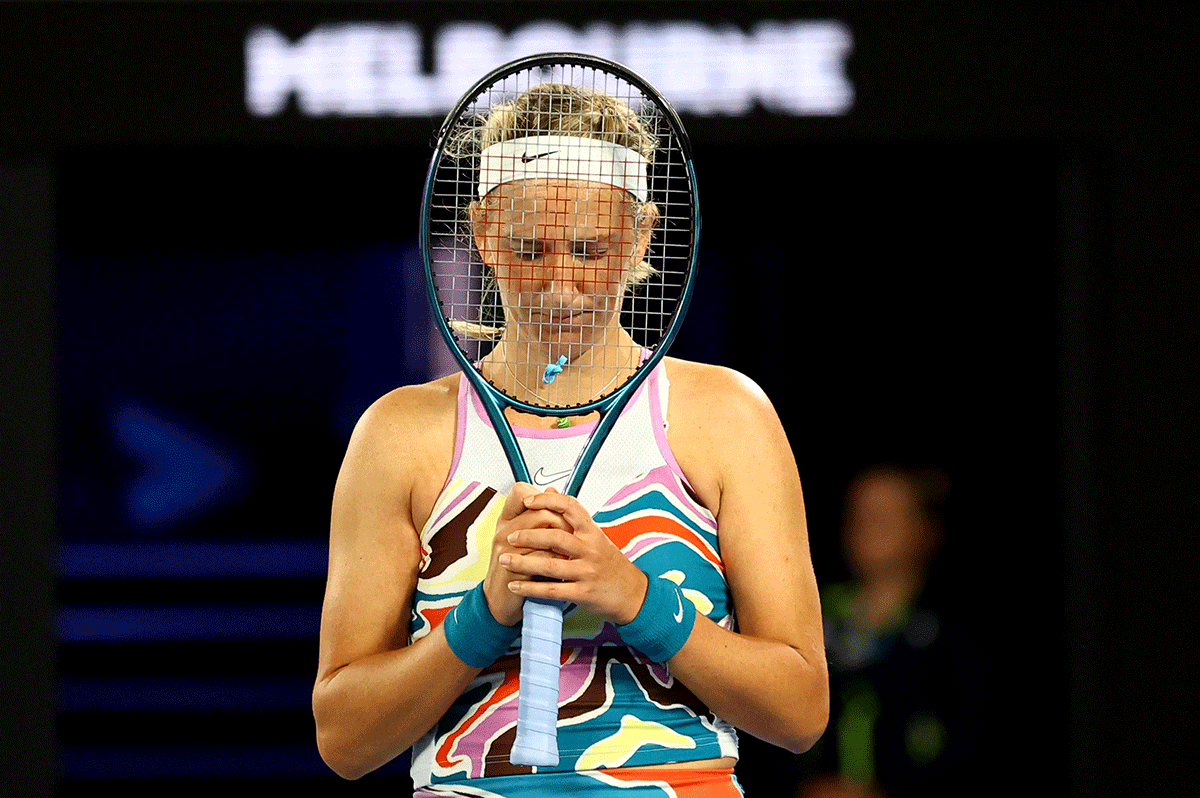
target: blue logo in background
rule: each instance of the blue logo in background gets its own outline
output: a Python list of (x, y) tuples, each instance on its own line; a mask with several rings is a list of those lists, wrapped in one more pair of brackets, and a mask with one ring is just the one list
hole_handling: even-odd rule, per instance
[(240, 458), (205, 440), (179, 423), (167, 420), (138, 403), (130, 402), (116, 407), (112, 419), (117, 444), (142, 464), (142, 470), (125, 491), (123, 505), (127, 519), (140, 527), (150, 530), (160, 530), (213, 510), (239, 496), (245, 483), (245, 467)]

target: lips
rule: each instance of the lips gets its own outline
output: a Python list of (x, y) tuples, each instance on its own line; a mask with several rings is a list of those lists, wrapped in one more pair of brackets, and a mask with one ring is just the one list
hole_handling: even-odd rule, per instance
[(580, 326), (584, 321), (589, 312), (581, 310), (563, 310), (559, 311), (544, 312), (535, 317), (534, 321), (544, 325), (564, 327), (571, 326)]

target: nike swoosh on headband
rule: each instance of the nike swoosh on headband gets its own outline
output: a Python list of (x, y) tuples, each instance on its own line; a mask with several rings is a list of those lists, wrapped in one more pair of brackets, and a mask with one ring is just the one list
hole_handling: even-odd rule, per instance
[(679, 592), (676, 594), (678, 605), (678, 611), (673, 616), (676, 623), (682, 623), (684, 612)]
[(523, 164), (527, 164), (534, 160), (548, 156), (556, 153), (557, 151), (549, 151), (530, 156), (526, 153), (522, 155), (520, 159)]

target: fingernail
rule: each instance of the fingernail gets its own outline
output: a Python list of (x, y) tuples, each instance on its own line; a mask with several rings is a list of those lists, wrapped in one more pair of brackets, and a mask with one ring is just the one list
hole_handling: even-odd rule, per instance
[(518, 539), (518, 533), (515, 532), (510, 534), (508, 537), (508, 542), (515, 544)]
[(507, 566), (511, 563), (512, 557), (510, 554), (503, 554), (499, 557), (499, 561), (501, 565)]

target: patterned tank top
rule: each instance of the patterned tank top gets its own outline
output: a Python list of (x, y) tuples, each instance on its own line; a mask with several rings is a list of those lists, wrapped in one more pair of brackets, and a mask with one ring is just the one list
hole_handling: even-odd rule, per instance
[[(623, 644), (614, 626), (570, 603), (565, 608), (558, 730), (560, 764), (537, 772), (633, 767), (737, 756), (737, 733), (673, 678), (665, 664), (654, 663)], [(666, 411), (669, 388), (664, 365), (659, 363), (624, 409), (585, 479), (578, 498), (609, 538), (651, 578), (665, 577), (675, 581), (700, 612), (727, 629), (734, 629), (733, 609), (722, 562), (716, 521), (687, 483), (667, 443)], [(410, 642), (427, 635), (486, 574), (496, 524), (514, 477), (476, 394), (465, 379), (460, 381), (455, 452), (449, 478), (421, 534), (422, 555), (411, 620)], [(483, 670), (435, 726), (412, 747), (412, 777), (418, 786), (531, 772), (508, 762), (516, 725), (519, 660), (519, 639), (505, 656)], [(572, 466), (596, 422), (560, 429), (515, 429), (534, 484), (563, 489)]]

